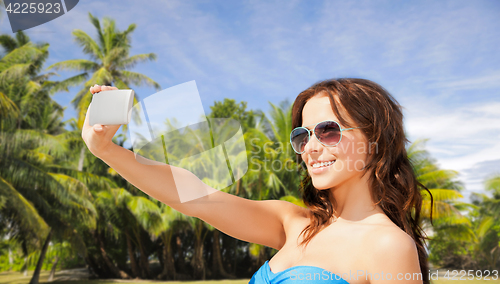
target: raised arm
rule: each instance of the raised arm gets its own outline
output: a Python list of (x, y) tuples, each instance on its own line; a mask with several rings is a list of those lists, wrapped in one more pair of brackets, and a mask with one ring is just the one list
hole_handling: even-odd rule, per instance
[[(115, 144), (111, 140), (121, 125), (103, 126), (102, 130), (96, 130), (100, 125), (90, 126), (87, 114), (82, 132), (82, 137), (90, 151), (116, 171), (129, 182), (150, 196), (170, 206), (183, 214), (200, 218), (225, 233), (241, 240), (265, 245), (279, 250), (285, 244), (285, 235), (284, 224), (287, 218), (304, 211), (302, 208), (286, 201), (274, 200), (255, 201), (235, 196), (212, 188), (203, 183), (193, 174), (186, 170), (165, 164), (159, 165), (146, 165), (137, 161), (133, 152)], [(194, 190), (199, 191), (200, 187), (204, 188), (209, 194), (197, 199), (185, 202), (180, 202), (177, 190), (187, 191)], [(183, 188), (177, 188), (173, 178), (174, 174), (179, 185), (178, 177), (182, 176)], [(91, 92), (101, 91), (101, 87), (92, 87)], [(103, 87), (103, 91), (117, 88)]]

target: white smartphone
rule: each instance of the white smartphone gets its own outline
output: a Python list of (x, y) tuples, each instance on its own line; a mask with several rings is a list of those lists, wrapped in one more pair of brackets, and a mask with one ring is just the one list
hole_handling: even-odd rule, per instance
[(104, 91), (94, 94), (90, 105), (89, 106), (89, 123), (92, 127), (94, 124), (109, 125), (114, 125), (129, 124), (131, 116), (131, 111), (133, 104), (134, 94), (134, 90), (107, 90), (109, 91)]

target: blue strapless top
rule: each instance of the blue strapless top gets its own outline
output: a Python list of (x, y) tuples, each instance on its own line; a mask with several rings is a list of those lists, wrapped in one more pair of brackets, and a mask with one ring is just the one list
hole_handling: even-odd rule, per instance
[(314, 283), (323, 284), (341, 283), (345, 284), (349, 284), (348, 282), (341, 278), (341, 276), (334, 274), (325, 269), (313, 266), (297, 266), (291, 267), (283, 271), (276, 273), (272, 273), (267, 260), (254, 275), (249, 282), (249, 284), (310, 284)]

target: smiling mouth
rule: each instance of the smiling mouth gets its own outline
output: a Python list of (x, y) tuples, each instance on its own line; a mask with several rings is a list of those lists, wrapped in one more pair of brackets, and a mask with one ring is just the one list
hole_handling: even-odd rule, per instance
[(335, 160), (327, 162), (316, 163), (312, 165), (312, 168), (318, 168), (327, 167), (333, 164), (334, 162), (335, 164)]

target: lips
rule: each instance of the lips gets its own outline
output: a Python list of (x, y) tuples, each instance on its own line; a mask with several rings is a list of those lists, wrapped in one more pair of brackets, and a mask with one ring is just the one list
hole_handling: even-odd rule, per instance
[(328, 172), (331, 167), (335, 162), (337, 160), (333, 160), (329, 161), (323, 161), (325, 162), (318, 161), (311, 163), (309, 170), (310, 173), (316, 175), (320, 175), (320, 174)]

